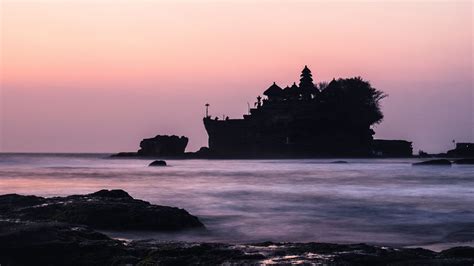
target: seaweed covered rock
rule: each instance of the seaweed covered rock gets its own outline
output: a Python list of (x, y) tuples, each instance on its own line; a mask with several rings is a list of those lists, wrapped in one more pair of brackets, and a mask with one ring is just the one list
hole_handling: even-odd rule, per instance
[(97, 229), (118, 230), (141, 230), (172, 231), (195, 228), (204, 228), (204, 225), (200, 222), (198, 218), (190, 214), (186, 210), (173, 207), (153, 205), (148, 202), (132, 198), (128, 193), (122, 190), (103, 190), (90, 194), (48, 198), (29, 196), (23, 196), (15, 194), (0, 195), (0, 218), (7, 219), (17, 219), (21, 221), (54, 221), (84, 225)]

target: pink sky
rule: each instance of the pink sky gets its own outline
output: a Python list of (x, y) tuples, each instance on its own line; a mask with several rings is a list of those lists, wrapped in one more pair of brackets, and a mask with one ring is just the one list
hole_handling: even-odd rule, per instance
[(452, 140), (474, 142), (473, 93), (472, 75), (473, 59), (472, 27), (473, 5), (471, 1), (422, 1), (414, 3), (408, 1), (374, 2), (349, 1), (345, 2), (319, 1), (263, 1), (256, 3), (249, 1), (90, 1), (72, 0), (26, 1), (2, 0), (1, 4), (0, 111), (0, 152), (112, 152), (137, 150), (140, 139), (158, 134), (186, 135), (190, 138), (189, 151), (207, 145), (207, 135), (202, 124), (205, 103), (209, 102), (211, 115), (240, 117), (262, 92), (274, 81), (283, 86), (298, 80), (299, 74), (305, 64), (310, 67), (317, 82), (339, 77), (361, 76), (390, 95), (383, 101), (384, 121), (375, 128), (377, 138), (407, 139), (414, 142), (415, 152), (420, 149), (430, 152), (444, 151), (452, 147)]

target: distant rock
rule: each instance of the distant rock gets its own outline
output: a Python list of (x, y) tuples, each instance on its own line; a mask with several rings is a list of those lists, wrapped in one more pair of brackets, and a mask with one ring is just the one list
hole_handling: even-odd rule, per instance
[(23, 196), (15, 194), (0, 195), (0, 219), (13, 219), (23, 221), (38, 221), (63, 222), (89, 226), (96, 229), (115, 230), (140, 230), (173, 231), (195, 228), (204, 228), (204, 225), (200, 222), (198, 218), (188, 213), (186, 210), (172, 207), (153, 205), (145, 201), (134, 199), (126, 192), (122, 190), (103, 190), (90, 194), (48, 198), (29, 196)]
[(163, 135), (158, 135), (153, 138), (143, 139), (140, 144), (140, 149), (137, 153), (137, 155), (142, 156), (180, 156), (184, 155), (185, 149), (188, 143), (188, 138), (183, 136), (179, 137), (174, 135), (173, 136)]
[(345, 161), (334, 161), (330, 163), (334, 164), (346, 164), (349, 162)]
[(154, 161), (148, 165), (154, 167), (167, 166), (167, 165), (166, 161), (162, 160), (156, 160)]
[(447, 166), (451, 166), (451, 161), (450, 161), (446, 159), (433, 159), (435, 160), (431, 160), (415, 163), (412, 164), (417, 166), (422, 165), (438, 165)]
[(459, 159), (454, 161), (455, 164), (474, 164), (474, 158), (466, 158), (462, 159)]
[(119, 158), (136, 157), (137, 155), (137, 153), (135, 152), (119, 152), (119, 153), (111, 155), (110, 157), (115, 158)]

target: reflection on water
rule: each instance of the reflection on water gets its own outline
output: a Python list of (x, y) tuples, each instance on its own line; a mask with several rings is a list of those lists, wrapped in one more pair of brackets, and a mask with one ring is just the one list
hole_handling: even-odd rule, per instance
[(104, 188), (120, 188), (129, 192), (132, 196), (158, 204), (184, 208), (201, 219), (209, 230), (204, 233), (191, 232), (176, 234), (160, 234), (148, 232), (111, 233), (116, 237), (131, 238), (156, 238), (162, 240), (244, 242), (263, 241), (311, 241), (344, 243), (353, 242), (362, 242), (395, 245), (447, 245), (451, 243), (473, 243), (474, 234), (474, 166), (458, 165), (451, 167), (411, 167), (412, 159), (390, 159), (376, 160), (350, 159), (348, 164), (331, 164), (331, 160), (168, 160), (169, 167), (159, 168), (147, 167), (149, 160), (104, 159), (105, 155), (28, 155), (0, 154), (0, 194), (13, 193), (53, 196), (88, 193)]

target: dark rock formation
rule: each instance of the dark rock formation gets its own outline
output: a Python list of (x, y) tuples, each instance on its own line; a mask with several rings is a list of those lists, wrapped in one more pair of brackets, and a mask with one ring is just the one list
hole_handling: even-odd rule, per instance
[(456, 143), (456, 148), (447, 152), (447, 155), (451, 157), (474, 157), (474, 143)]
[(109, 265), (118, 264), (135, 263), (139, 261), (131, 251), (126, 249), (122, 242), (111, 239), (107, 236), (82, 226), (74, 226), (62, 223), (52, 222), (16, 222), (0, 221), (0, 265)]
[(137, 153), (137, 155), (142, 156), (180, 156), (184, 155), (185, 149), (188, 143), (188, 138), (183, 136), (179, 137), (174, 135), (173, 136), (163, 135), (158, 135), (153, 138), (143, 139), (140, 144), (140, 149)]
[(212, 155), (210, 149), (207, 147), (202, 147), (196, 152), (195, 153), (195, 154), (201, 157), (206, 157)]
[(465, 159), (459, 159), (454, 161), (455, 164), (474, 164), (474, 158), (471, 159), (467, 158), (463, 158)]
[(91, 194), (83, 195), (74, 195), (66, 197), (59, 197), (47, 198), (32, 196), (23, 196), (15, 194), (0, 195), (0, 218), (5, 219), (17, 219), (23, 221), (54, 221), (85, 225), (97, 229), (120, 230), (143, 230), (172, 231), (195, 228), (204, 228), (204, 225), (199, 221), (197, 217), (190, 215), (186, 210), (172, 207), (153, 205), (145, 201), (134, 199), (126, 192), (122, 190), (102, 190)]
[(270, 242), (242, 245), (215, 243), (163, 243), (152, 241), (134, 241), (126, 243), (111, 239), (105, 235), (80, 226), (75, 226), (59, 223), (22, 223), (0, 221), (0, 265), (162, 265), (252, 265), (271, 264), (288, 265), (292, 264), (319, 265), (472, 265), (474, 261), (474, 248), (468, 247), (456, 247), (438, 253), (420, 248), (413, 249), (381, 247), (362, 244), (350, 244), (346, 245), (317, 243), (274, 243)]
[(438, 165), (447, 166), (451, 166), (451, 161), (450, 161), (446, 159), (434, 159), (436, 160), (431, 160), (415, 163), (412, 164), (415, 165)]
[(156, 160), (149, 164), (149, 166), (157, 167), (155, 166), (167, 166), (167, 165), (166, 161), (162, 160)]
[(371, 148), (372, 146), (372, 151), (374, 155), (384, 157), (411, 157), (413, 154), (412, 143), (408, 141), (402, 140), (391, 140), (375, 139), (372, 143)]
[(346, 164), (349, 162), (345, 161), (334, 161), (330, 163), (334, 164)]

